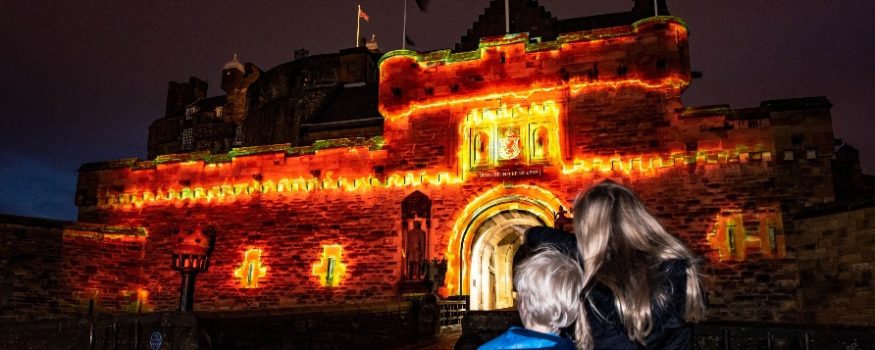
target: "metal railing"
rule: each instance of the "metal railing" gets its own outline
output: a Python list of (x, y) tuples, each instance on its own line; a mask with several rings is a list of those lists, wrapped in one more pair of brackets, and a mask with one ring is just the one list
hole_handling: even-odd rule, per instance
[(781, 324), (746, 322), (708, 322), (695, 325), (693, 332), (694, 334), (693, 349), (710, 350), (757, 349), (768, 350), (809, 350), (832, 349), (852, 350), (875, 349), (875, 328), (869, 327)]
[(440, 324), (442, 328), (448, 327), (461, 326), (462, 320), (467, 312), (467, 300), (463, 299), (447, 299), (438, 301), (438, 304), (440, 312)]

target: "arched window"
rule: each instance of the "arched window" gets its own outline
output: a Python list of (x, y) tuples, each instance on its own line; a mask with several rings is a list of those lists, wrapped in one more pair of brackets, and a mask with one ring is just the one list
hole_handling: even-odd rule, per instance
[(428, 196), (418, 190), (405, 197), (401, 204), (402, 214), (402, 255), (403, 259), (402, 266), (404, 280), (416, 281), (421, 281), (425, 279), (427, 271), (426, 269), (429, 259), (429, 235), (431, 206), (432, 202)]
[(549, 145), (548, 132), (545, 127), (537, 127), (532, 134), (532, 151), (531, 156), (532, 160), (539, 161), (545, 160), (549, 158)]
[(471, 153), (472, 167), (476, 167), (486, 165), (489, 163), (489, 139), (490, 139), (487, 133), (482, 131), (476, 131), (474, 135), (472, 144), (473, 148)]

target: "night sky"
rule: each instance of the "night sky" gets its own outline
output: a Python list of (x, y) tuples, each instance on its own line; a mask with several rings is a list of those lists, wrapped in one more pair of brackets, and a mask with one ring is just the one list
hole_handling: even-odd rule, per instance
[[(148, 124), (163, 115), (168, 80), (185, 81), (191, 74), (210, 81), (209, 95), (218, 95), (221, 69), (234, 53), (265, 70), (293, 59), (293, 51), (305, 47), (313, 54), (336, 52), (354, 45), (356, 8), (354, 0), (214, 1), (94, 1), (5, 0), (0, 17), (0, 213), (72, 220), (77, 216), (73, 198), (79, 164), (136, 157), (145, 158)], [(705, 74), (686, 91), (683, 102), (689, 106), (729, 103), (733, 108), (754, 107), (762, 100), (824, 95), (833, 103), (833, 122), (835, 135), (861, 150), (864, 172), (875, 173), (875, 35), (871, 22), (875, 19), (875, 1), (867, 0), (735, 0), (731, 1), (669, 0), (669, 10), (689, 23), (692, 68)], [(408, 32), (420, 52), (452, 47), (484, 10), (489, 0), (432, 0), (428, 13), (420, 13), (410, 0)], [(401, 48), (401, 0), (361, 0), (371, 22), (362, 24), (362, 36), (376, 34), (383, 52)], [(630, 10), (633, 3), (628, 0), (540, 0), (559, 19)]]

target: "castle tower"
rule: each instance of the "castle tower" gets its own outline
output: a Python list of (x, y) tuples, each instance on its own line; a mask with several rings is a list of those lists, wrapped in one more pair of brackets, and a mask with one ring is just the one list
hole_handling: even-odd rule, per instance
[(232, 122), (237, 125), (241, 126), (246, 113), (246, 109), (247, 103), (246, 98), (248, 86), (257, 79), (260, 73), (259, 69), (251, 63), (242, 64), (238, 59), (237, 54), (234, 54), (233, 58), (224, 65), (222, 72), (222, 89), (227, 93), (227, 102), (225, 106), (225, 119)]
[(236, 88), (245, 72), (244, 65), (238, 61), (237, 54), (234, 54), (233, 58), (223, 66), (221, 87), (226, 93), (230, 94), (232, 89)]

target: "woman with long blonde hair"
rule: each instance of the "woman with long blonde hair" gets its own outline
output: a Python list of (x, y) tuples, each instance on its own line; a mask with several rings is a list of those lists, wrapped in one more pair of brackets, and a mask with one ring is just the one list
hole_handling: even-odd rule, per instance
[(613, 182), (605, 181), (579, 196), (573, 208), (573, 221), (583, 272), (585, 307), (581, 309), (574, 331), (578, 349), (688, 349), (691, 345), (691, 328), (688, 323), (704, 319), (705, 305), (699, 271), (693, 254), (681, 241), (667, 232), (654, 216), (649, 213), (632, 191)]

